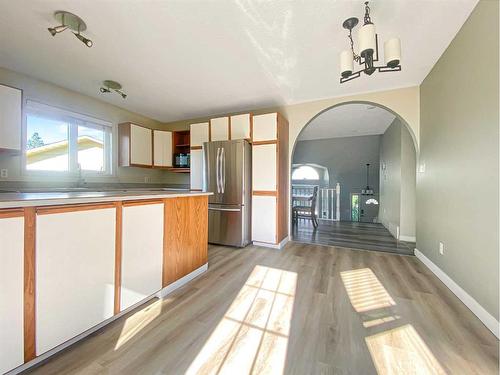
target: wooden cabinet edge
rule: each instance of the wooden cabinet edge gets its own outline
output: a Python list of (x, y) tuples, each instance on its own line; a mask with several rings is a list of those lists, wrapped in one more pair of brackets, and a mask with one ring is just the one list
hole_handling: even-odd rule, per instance
[(115, 254), (114, 287), (114, 314), (116, 315), (120, 312), (121, 300), (121, 289), (122, 267), (122, 244), (123, 212), (122, 208), (123, 206), (123, 202), (115, 202), (114, 204), (116, 208), (116, 219), (115, 223), (116, 227), (115, 232)]
[(36, 245), (36, 210), (34, 207), (24, 208), (24, 361), (28, 362), (36, 357), (36, 297), (35, 293), (36, 289), (35, 267)]

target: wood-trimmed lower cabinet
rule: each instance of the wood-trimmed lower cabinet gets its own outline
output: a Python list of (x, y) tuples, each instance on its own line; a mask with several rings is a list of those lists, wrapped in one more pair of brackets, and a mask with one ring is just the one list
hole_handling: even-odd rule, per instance
[(165, 243), (163, 263), (163, 287), (169, 285), (207, 263), (208, 259), (208, 196), (195, 196), (193, 197), (183, 197), (165, 200)]
[(275, 244), (277, 241), (277, 226), (277, 200), (276, 196), (260, 196), (254, 195), (252, 198), (252, 240), (254, 241)]
[(36, 354), (39, 355), (61, 344), (113, 316), (114, 312), (115, 239), (116, 211), (112, 204), (98, 204), (91, 206), (58, 206), (38, 210), (36, 220)]
[(24, 287), (24, 274), (23, 270), (24, 256), (24, 225), (23, 210), (0, 210), (0, 373), (4, 373), (24, 363), (23, 313), (24, 313), (23, 295)]
[(122, 209), (122, 233), (121, 268), (120, 311), (124, 310), (160, 290), (162, 286), (163, 249), (164, 231), (164, 203), (160, 201), (155, 203), (124, 203)]

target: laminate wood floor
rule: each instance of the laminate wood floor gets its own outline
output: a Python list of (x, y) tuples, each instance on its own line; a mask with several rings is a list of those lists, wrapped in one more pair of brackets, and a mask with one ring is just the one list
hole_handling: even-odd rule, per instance
[(30, 372), (34, 374), (239, 374), (255, 373), (281, 374), (498, 374), (498, 341), (464, 305), (432, 274), (414, 257), (291, 242), (281, 251), (252, 246), (242, 249), (214, 246), (209, 247), (209, 270), (164, 300), (154, 300), (69, 348)]
[(387, 252), (408, 255), (414, 255), (415, 243), (400, 241), (396, 240), (382, 224), (378, 223), (346, 222), (337, 222), (325, 220), (319, 220), (319, 225), (315, 229), (310, 221), (301, 219), (298, 223), (293, 225), (292, 232), (292, 237), (294, 241), (358, 249)]

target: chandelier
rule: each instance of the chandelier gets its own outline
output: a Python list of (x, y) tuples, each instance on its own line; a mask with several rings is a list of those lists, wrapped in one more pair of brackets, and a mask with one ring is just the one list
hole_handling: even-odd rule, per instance
[[(342, 51), (340, 55), (340, 61), (341, 73), (340, 84), (359, 77), (362, 72), (368, 75), (372, 74), (377, 70), (380, 72), (401, 71), (400, 59), (401, 57), (401, 43), (398, 37), (390, 39), (384, 43), (384, 66), (375, 66), (374, 63), (379, 61), (378, 41), (378, 37), (375, 30), (375, 26), (371, 20), (370, 15), (370, 9), (368, 5), (369, 1), (365, 1), (365, 8), (364, 23), (361, 27), (358, 33), (359, 55), (355, 53), (352, 35), (352, 30), (359, 22), (358, 18), (354, 17), (349, 18), (343, 22), (343, 28), (349, 31), (348, 37), (350, 42), (351, 49)], [(354, 72), (354, 62), (358, 63), (360, 69)]]

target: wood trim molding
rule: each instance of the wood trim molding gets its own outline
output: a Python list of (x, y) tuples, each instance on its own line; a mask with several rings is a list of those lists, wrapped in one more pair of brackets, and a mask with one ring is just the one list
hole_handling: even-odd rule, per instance
[(162, 204), (164, 203), (162, 199), (153, 199), (149, 200), (140, 200), (124, 201), (122, 202), (122, 206), (125, 207), (136, 206), (147, 205), (158, 204)]
[(231, 137), (231, 116), (226, 117), (228, 118), (228, 140), (229, 140), (233, 139)]
[(114, 208), (115, 206), (114, 202), (108, 202), (104, 203), (79, 204), (67, 205), (47, 206), (37, 207), (35, 212), (39, 215), (55, 214), (72, 212), (93, 210), (102, 209)]
[(5, 218), (23, 217), (24, 215), (24, 210), (22, 209), (4, 209), (0, 210), (0, 219)]
[(122, 268), (122, 202), (115, 202), (116, 212), (116, 218), (115, 241), (115, 266), (114, 289), (114, 314), (118, 314), (120, 312), (121, 304), (121, 290)]
[(191, 146), (190, 149), (193, 150), (201, 150), (202, 148), (202, 146)]
[(250, 143), (254, 144), (253, 143), (253, 115), (254, 114), (250, 113)]
[(24, 318), (24, 361), (28, 362), (36, 357), (36, 317), (35, 313), (36, 305), (36, 298), (35, 294), (36, 286), (35, 270), (36, 240), (36, 209), (33, 207), (24, 208)]
[(264, 141), (253, 141), (252, 144), (254, 146), (263, 145), (278, 144), (278, 140), (266, 140)]
[(254, 190), (253, 192), (252, 190), (252, 195), (255, 196), (273, 196), (277, 197), (278, 196), (278, 192), (276, 191), (268, 191), (258, 190)]
[(211, 120), (209, 120), (208, 123), (208, 141), (211, 141), (212, 140), (211, 137), (212, 139), (211, 134)]

